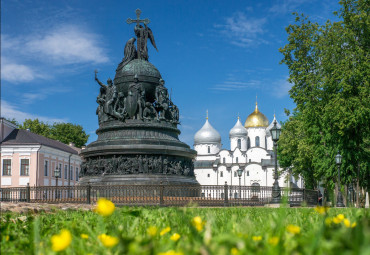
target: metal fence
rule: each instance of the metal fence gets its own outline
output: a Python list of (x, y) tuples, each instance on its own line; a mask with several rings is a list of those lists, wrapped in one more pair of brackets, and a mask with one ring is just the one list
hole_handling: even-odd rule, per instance
[[(104, 186), (97, 185), (75, 186), (49, 186), (6, 188), (0, 188), (0, 201), (17, 202), (44, 203), (85, 203), (89, 204), (94, 203), (101, 197), (107, 198), (118, 205), (134, 205), (175, 206), (184, 206), (190, 204), (195, 204), (199, 206), (263, 206), (270, 203), (272, 199), (272, 187), (257, 186), (235, 186), (224, 184), (226, 185), (178, 186), (166, 185), (126, 185)], [(303, 189), (297, 189), (281, 188), (282, 200), (290, 204), (290, 206), (300, 206), (304, 203), (305, 205), (312, 206), (317, 205), (318, 199), (318, 191)]]

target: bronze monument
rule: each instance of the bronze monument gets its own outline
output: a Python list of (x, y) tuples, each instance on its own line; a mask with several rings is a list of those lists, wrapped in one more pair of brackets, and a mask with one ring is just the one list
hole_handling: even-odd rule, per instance
[(141, 20), (140, 15), (141, 11), (136, 9), (137, 20), (127, 19), (127, 24), (136, 23), (134, 30), (136, 37), (128, 40), (124, 49), (124, 57), (117, 67), (114, 82), (110, 78), (105, 85), (99, 80), (95, 70), (95, 80), (101, 86), (97, 100), (98, 106), (96, 112), (98, 116), (99, 126), (97, 130), (98, 139), (87, 146), (81, 153), (84, 159), (81, 169), (80, 180), (81, 184), (91, 183), (112, 185), (117, 184), (157, 184), (161, 183), (166, 184), (197, 185), (194, 175), (193, 160), (197, 153), (187, 145), (179, 140), (178, 136), (180, 132), (177, 127), (179, 123), (179, 109), (171, 100), (163, 79), (157, 68), (148, 61), (149, 57), (147, 43), (149, 39), (155, 49), (157, 49), (152, 31), (147, 25), (151, 22), (147, 19)]

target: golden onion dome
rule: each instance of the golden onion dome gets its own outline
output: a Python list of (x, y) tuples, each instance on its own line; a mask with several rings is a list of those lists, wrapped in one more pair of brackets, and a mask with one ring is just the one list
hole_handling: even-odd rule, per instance
[(256, 106), (254, 112), (251, 113), (247, 118), (245, 124), (244, 123), (245, 128), (256, 127), (267, 127), (269, 124), (269, 122), (266, 116), (258, 110), (257, 102), (256, 101)]

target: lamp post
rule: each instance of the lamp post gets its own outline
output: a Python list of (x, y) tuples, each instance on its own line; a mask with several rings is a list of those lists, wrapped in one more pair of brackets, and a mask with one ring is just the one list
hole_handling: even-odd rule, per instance
[(58, 197), (58, 178), (60, 178), (61, 169), (57, 166), (55, 170), (54, 171), (54, 175), (56, 179), (56, 200)]
[(272, 199), (271, 203), (274, 204), (279, 204), (281, 200), (281, 193), (278, 181), (277, 161), (277, 143), (279, 139), (281, 131), (281, 129), (277, 127), (277, 122), (275, 119), (274, 124), (274, 126), (272, 127), (270, 131), (274, 145), (275, 168), (274, 175), (274, 181), (272, 189)]
[(239, 198), (241, 198), (241, 178), (243, 171), (243, 170), (239, 168), (237, 171), (237, 172), (239, 179)]
[(340, 186), (340, 168), (342, 157), (339, 153), (339, 149), (338, 152), (336, 156), (335, 157), (335, 161), (338, 168), (338, 188), (337, 201), (336, 206), (339, 207), (345, 207), (345, 205), (343, 203), (343, 199)]

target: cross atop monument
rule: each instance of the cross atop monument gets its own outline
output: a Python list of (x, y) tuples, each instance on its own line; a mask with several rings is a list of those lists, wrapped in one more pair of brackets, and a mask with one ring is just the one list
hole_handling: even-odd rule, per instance
[(137, 26), (141, 25), (140, 24), (140, 23), (144, 23), (146, 25), (150, 23), (150, 20), (148, 19), (142, 19), (141, 21), (140, 17), (141, 11), (140, 9), (136, 9), (136, 14), (137, 18), (138, 19), (134, 20), (130, 18), (129, 18), (126, 20), (127, 24), (131, 24), (136, 22)]

